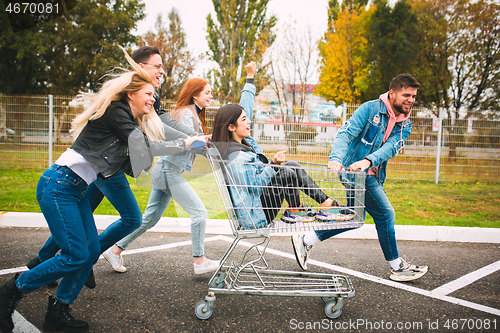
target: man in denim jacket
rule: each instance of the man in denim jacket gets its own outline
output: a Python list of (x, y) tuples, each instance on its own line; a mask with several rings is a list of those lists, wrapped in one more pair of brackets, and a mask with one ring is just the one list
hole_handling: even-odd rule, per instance
[[(367, 172), (365, 187), (365, 210), (373, 217), (378, 235), (379, 242), (385, 258), (392, 268), (390, 278), (396, 281), (408, 281), (417, 279), (423, 276), (428, 270), (428, 266), (418, 266), (407, 263), (399, 257), (395, 235), (395, 212), (384, 190), (383, 186), (386, 176), (386, 168), (388, 160), (394, 157), (404, 147), (404, 143), (411, 131), (410, 113), (415, 100), (420, 83), (409, 74), (399, 74), (392, 81), (388, 92), (381, 95), (379, 99), (364, 103), (340, 129), (334, 141), (328, 164), (329, 169), (340, 171), (344, 166), (353, 171), (363, 171)], [(307, 269), (306, 262), (308, 254), (314, 243), (319, 240), (323, 241), (349, 229), (336, 229), (315, 232), (307, 235), (295, 235), (292, 239), (298, 262), (303, 269)]]

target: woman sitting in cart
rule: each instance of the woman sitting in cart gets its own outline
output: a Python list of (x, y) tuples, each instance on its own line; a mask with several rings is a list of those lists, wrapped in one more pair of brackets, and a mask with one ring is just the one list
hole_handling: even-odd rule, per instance
[[(270, 162), (266, 157), (261, 149), (250, 135), (250, 127), (255, 96), (255, 87), (252, 82), (253, 89), (247, 89), (250, 85), (248, 80), (243, 93), (247, 95), (252, 94), (252, 103), (248, 103), (248, 96), (241, 96), (247, 103), (241, 103), (245, 108), (240, 105), (230, 104), (220, 108), (216, 115), (213, 125), (212, 139), (224, 159), (233, 162), (227, 164), (235, 184), (229, 188), (235, 210), (241, 224), (246, 229), (252, 229), (266, 227), (277, 215), (284, 199), (288, 202), (288, 207), (282, 215), (281, 220), (288, 223), (320, 221), (325, 222), (344, 220), (349, 220), (355, 217), (355, 212), (342, 206), (337, 200), (328, 197), (314, 182), (304, 170), (300, 168), (300, 164), (294, 161), (285, 162), (286, 156), (285, 151), (278, 151)], [(317, 212), (310, 209), (300, 201), (299, 189), (320, 204), (321, 209)], [(277, 167), (283, 163), (285, 167)]]

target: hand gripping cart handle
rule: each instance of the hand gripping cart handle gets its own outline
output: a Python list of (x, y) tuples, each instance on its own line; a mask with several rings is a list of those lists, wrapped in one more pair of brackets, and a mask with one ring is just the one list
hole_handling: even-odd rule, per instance
[[(344, 275), (278, 270), (271, 270), (264, 256), (272, 234), (292, 234), (315, 230), (352, 229), (362, 227), (364, 220), (365, 173), (360, 172), (337, 172), (327, 169), (322, 165), (299, 166), (301, 165), (284, 166), (244, 163), (223, 160), (215, 147), (207, 148), (207, 156), (235, 238), (233, 242), (222, 257), (220, 266), (210, 279), (208, 293), (204, 300), (195, 305), (195, 314), (200, 319), (207, 319), (211, 317), (215, 300), (215, 294), (238, 294), (272, 296), (299, 296), (320, 297), (325, 303), (324, 311), (327, 317), (335, 318), (341, 315), (344, 299), (353, 297), (355, 292), (351, 280)], [(334, 198), (352, 213), (348, 217), (340, 212), (325, 213), (318, 202), (326, 198)], [(300, 209), (303, 213), (297, 221), (291, 220), (287, 214), (285, 205), (297, 200), (300, 196)], [(241, 239), (248, 239), (251, 243), (238, 261), (233, 252)], [(304, 182), (304, 177), (314, 181)], [(268, 198), (277, 198), (274, 202)], [(291, 172), (293, 177), (288, 177)]]

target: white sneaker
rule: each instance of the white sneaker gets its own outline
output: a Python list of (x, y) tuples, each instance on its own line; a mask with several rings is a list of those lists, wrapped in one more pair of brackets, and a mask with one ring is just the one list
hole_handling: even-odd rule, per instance
[(123, 264), (123, 259), (121, 255), (121, 254), (117, 256), (112, 253), (112, 251), (111, 247), (104, 252), (102, 254), (106, 260), (110, 263), (115, 271), (121, 273), (126, 272), (126, 268)]
[(402, 259), (401, 260), (400, 269), (398, 270), (391, 269), (390, 279), (396, 281), (409, 281), (417, 279), (423, 276), (428, 270), (428, 266), (418, 266), (408, 263)]
[(312, 248), (312, 245), (308, 246), (306, 246), (303, 240), (304, 239), (304, 235), (292, 235), (291, 238), (292, 244), (294, 251), (296, 259), (298, 263), (302, 270), (306, 271), (307, 269), (307, 262), (308, 256)]
[(216, 260), (211, 260), (207, 258), (205, 258), (203, 263), (201, 265), (193, 264), (194, 266), (194, 273), (197, 274), (204, 274), (204, 273), (216, 271), (219, 267), (220, 263), (220, 261)]

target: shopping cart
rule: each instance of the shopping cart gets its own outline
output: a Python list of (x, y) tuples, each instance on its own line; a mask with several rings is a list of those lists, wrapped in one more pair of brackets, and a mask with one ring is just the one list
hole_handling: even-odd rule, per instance
[[(248, 184), (234, 172), (235, 168), (244, 167), (236, 162), (223, 161), (216, 147), (207, 148), (207, 156), (231, 226), (235, 239), (223, 256), (219, 268), (210, 279), (207, 297), (195, 305), (195, 314), (200, 319), (208, 319), (212, 315), (216, 294), (234, 294), (284, 296), (301, 296), (320, 297), (325, 303), (324, 312), (328, 318), (337, 318), (341, 314), (345, 299), (353, 297), (355, 292), (351, 280), (345, 275), (275, 270), (271, 270), (264, 256), (270, 240), (270, 235), (280, 233), (285, 234), (302, 233), (313, 230), (321, 230), (359, 228), (364, 224), (364, 190), (365, 173), (353, 172), (336, 172), (327, 169), (322, 165), (307, 164), (298, 167), (309, 175), (317, 185), (314, 190), (319, 189), (329, 197), (334, 198), (357, 213), (351, 220), (343, 221), (340, 215), (337, 220), (328, 222), (299, 222), (292, 224), (283, 222), (278, 213), (273, 221), (264, 226), (261, 225), (262, 221), (252, 220), (254, 210), (273, 209), (283, 211), (280, 201), (277, 207), (249, 207), (243, 203), (242, 193), (252, 191), (260, 192), (273, 185), (275, 189), (286, 187), (290, 188), (290, 184), (273, 183), (249, 188)], [(300, 201), (308, 206), (311, 212), (320, 210), (319, 204), (306, 195), (311, 188), (297, 186), (293, 189), (300, 191)], [(240, 260), (230, 262), (228, 260), (238, 244), (243, 239), (251, 240), (249, 247), (243, 254)], [(273, 166), (276, 173), (289, 166)], [(263, 168), (264, 164), (254, 166)]]

